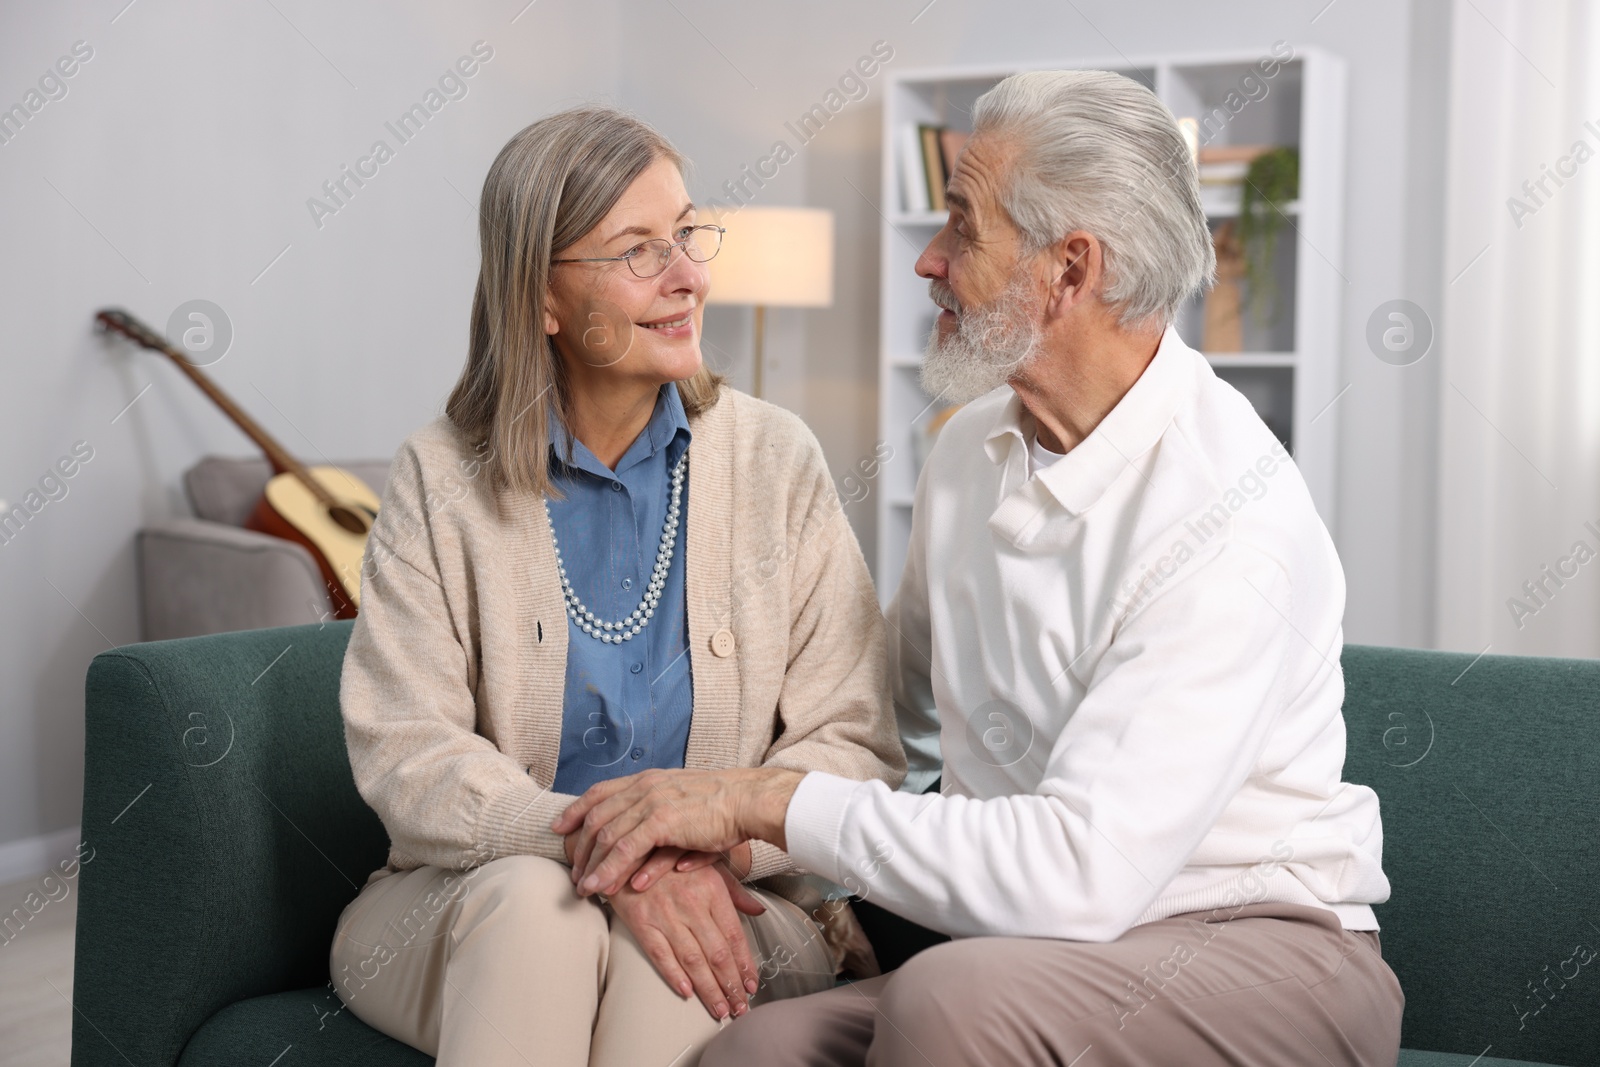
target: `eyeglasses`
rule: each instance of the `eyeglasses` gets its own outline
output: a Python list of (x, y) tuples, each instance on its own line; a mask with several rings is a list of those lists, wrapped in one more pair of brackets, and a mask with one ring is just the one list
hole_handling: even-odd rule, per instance
[(689, 228), (680, 241), (671, 242), (658, 238), (645, 241), (619, 256), (553, 259), (552, 263), (607, 262), (624, 261), (635, 275), (641, 278), (655, 277), (667, 268), (676, 249), (683, 248), (686, 256), (694, 262), (703, 263), (715, 257), (719, 251), (725, 228), (715, 225), (705, 224)]

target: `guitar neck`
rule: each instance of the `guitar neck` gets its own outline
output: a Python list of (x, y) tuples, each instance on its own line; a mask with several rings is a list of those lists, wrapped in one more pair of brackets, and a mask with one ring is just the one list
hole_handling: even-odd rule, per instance
[(103, 310), (95, 317), (103, 326), (125, 336), (146, 348), (164, 354), (210, 398), (263, 452), (276, 474), (288, 473), (293, 475), (326, 506), (333, 507), (337, 503), (301, 462), (285, 449), (206, 375), (159, 335), (129, 314), (118, 310)]

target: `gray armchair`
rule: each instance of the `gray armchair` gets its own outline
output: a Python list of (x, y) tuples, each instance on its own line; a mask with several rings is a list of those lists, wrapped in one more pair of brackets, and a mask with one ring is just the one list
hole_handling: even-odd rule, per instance
[[(272, 473), (266, 459), (206, 456), (186, 472), (182, 481), (195, 517), (172, 518), (140, 530), (137, 540), (142, 639), (148, 641), (316, 622), (331, 610), (318, 566), (308, 550), (297, 543), (243, 528)], [(380, 497), (388, 478), (389, 460), (334, 460), (336, 465), (362, 478)]]

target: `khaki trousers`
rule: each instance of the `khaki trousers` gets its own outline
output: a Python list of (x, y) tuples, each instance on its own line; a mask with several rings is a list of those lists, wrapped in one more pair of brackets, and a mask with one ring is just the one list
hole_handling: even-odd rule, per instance
[(1327, 908), (1260, 903), (1210, 912), (1196, 912), (1136, 926), (1110, 944), (995, 937), (961, 939), (930, 947), (887, 975), (783, 1003), (766, 1005), (731, 1023), (706, 1050), (702, 1067), (858, 1067), (954, 1067), (958, 1065), (1070, 1065), (1074, 1067), (1393, 1067), (1397, 1060), (1404, 998), (1395, 976), (1383, 960), (1377, 931), (1345, 931)]
[[(437, 1057), (438, 1067), (498, 1067), (504, 1065), (691, 1067), (720, 1027), (696, 997), (682, 999), (664, 983), (633, 937), (607, 906), (576, 895), (565, 866), (540, 857), (508, 855), (463, 872), (427, 866), (403, 872), (376, 872), (339, 918), (330, 957), (331, 978), (342, 1001), (356, 1016), (377, 1030)], [(832, 959), (816, 926), (797, 906), (773, 894), (753, 889), (768, 909), (762, 916), (742, 918), (762, 983), (754, 1004), (829, 988), (835, 983)]]

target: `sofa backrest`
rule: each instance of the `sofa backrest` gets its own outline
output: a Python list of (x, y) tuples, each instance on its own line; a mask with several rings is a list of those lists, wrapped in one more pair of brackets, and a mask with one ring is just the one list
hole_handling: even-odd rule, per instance
[[(186, 494), (197, 518), (224, 523), (233, 526), (243, 526), (273, 474), (266, 458), (206, 456), (186, 471), (183, 477)], [(364, 481), (378, 497), (382, 498), (391, 461), (378, 459), (333, 461), (333, 465), (342, 468)], [(308, 465), (322, 465), (308, 460)]]
[(1414, 1048), (1569, 1065), (1592, 1063), (1600, 1044), (1600, 757), (1600, 661), (1459, 654), (1348, 646), (1342, 654), (1346, 684), (1347, 780), (1372, 786), (1380, 797), (1390, 901), (1376, 907), (1384, 953), (1406, 993), (1403, 1046)]
[[(389, 842), (381, 824), (353, 787), (337, 697), (342, 661), (352, 622), (332, 622), (123, 646), (96, 656), (87, 673), (85, 790), (82, 834), (88, 859), (80, 869), (72, 1056), (73, 1065), (172, 1064), (199, 1025), (222, 1007), (247, 997), (326, 984), (333, 927), (340, 912), (385, 858)], [(339, 1006), (330, 988), (329, 1011)]]

